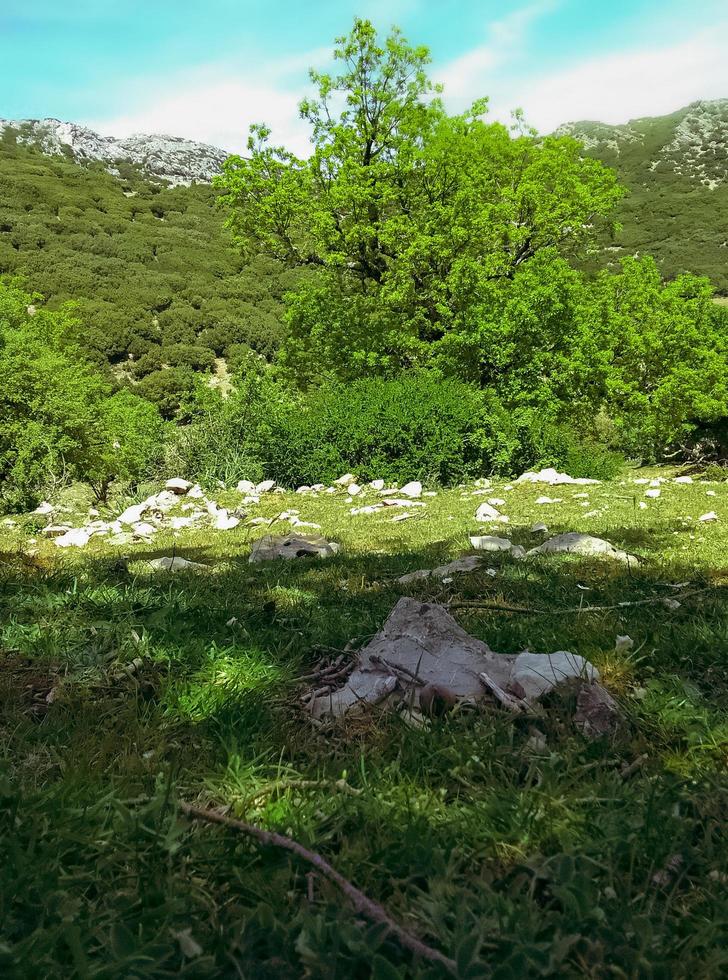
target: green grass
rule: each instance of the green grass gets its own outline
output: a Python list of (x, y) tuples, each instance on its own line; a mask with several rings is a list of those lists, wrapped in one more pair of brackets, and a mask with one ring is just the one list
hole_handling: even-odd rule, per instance
[[(317, 877), (310, 902), (305, 866), (217, 827), (192, 826), (178, 814), (178, 799), (227, 806), (247, 820), (290, 834), (322, 854), (409, 929), (457, 960), (462, 977), (719, 977), (728, 967), (725, 818), (728, 745), (728, 484), (663, 485), (661, 497), (639, 510), (645, 489), (631, 479), (666, 471), (637, 472), (600, 487), (505, 487), (501, 480), (482, 498), (460, 490), (442, 491), (410, 520), (396, 525), (377, 515), (352, 517), (342, 497), (266, 496), (251, 515), (271, 515), (293, 506), (343, 547), (335, 559), (249, 566), (250, 537), (268, 532), (243, 526), (229, 532), (185, 532), (116, 551), (98, 541), (70, 554), (35, 536), (38, 519), (18, 518), (14, 529), (0, 524), (0, 968), (9, 977), (438, 977), (441, 972), (409, 958), (395, 943), (354, 915), (340, 895)], [(585, 742), (558, 707), (537, 725), (491, 709), (457, 712), (418, 729), (384, 714), (320, 731), (308, 725), (297, 709), (295, 678), (355, 637), (358, 645), (378, 629), (402, 593), (434, 601), (475, 597), (553, 611), (549, 616), (459, 609), (458, 622), (500, 652), (571, 650), (594, 661), (622, 708), (627, 723), (615, 741)], [(603, 536), (645, 559), (638, 568), (560, 556), (518, 563), (500, 554), (483, 556), (484, 571), (443, 583), (395, 584), (397, 575), (467, 553), (476, 504), (490, 495), (506, 498), (512, 540), (533, 546), (532, 522), (543, 519), (553, 533), (577, 529)], [(682, 582), (696, 592), (675, 611), (658, 604), (581, 615), (558, 613), (581, 602), (596, 605), (676, 594), (669, 585)], [(209, 574), (152, 575), (147, 559), (175, 552), (213, 566)], [(336, 780), (344, 776), (358, 796), (294, 782)], [(632, 652), (614, 652), (618, 633), (635, 639)], [(564, 498), (561, 505), (535, 505), (540, 494)], [(713, 509), (721, 521), (702, 525), (696, 518)], [(141, 656), (143, 665), (128, 676), (120, 669)], [(220, 504), (238, 502), (237, 494), (218, 493)], [(621, 770), (642, 758), (629, 778)]]

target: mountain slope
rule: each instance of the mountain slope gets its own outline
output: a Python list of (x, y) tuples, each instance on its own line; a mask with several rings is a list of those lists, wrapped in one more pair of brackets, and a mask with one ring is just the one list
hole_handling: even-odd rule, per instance
[(102, 136), (90, 129), (73, 123), (47, 118), (42, 120), (0, 120), (0, 137), (15, 139), (18, 144), (33, 146), (50, 155), (62, 155), (75, 162), (84, 163), (94, 161), (105, 163), (111, 173), (119, 173), (116, 165), (121, 161), (137, 165), (146, 175), (167, 181), (173, 185), (188, 184), (195, 182), (210, 182), (213, 176), (220, 171), (223, 162), (228, 154), (219, 148), (177, 137), (162, 135), (136, 135), (122, 139)]
[(102, 163), (79, 164), (0, 137), (0, 275), (19, 276), (30, 292), (39, 292), (52, 309), (69, 299), (76, 303), (83, 345), (100, 366), (139, 385), (139, 390), (162, 405), (166, 414), (172, 414), (194, 380), (191, 373), (221, 371), (221, 357), (232, 367), (252, 351), (270, 357), (281, 336), (282, 297), (297, 281), (296, 275), (262, 256), (246, 268), (223, 227), (224, 216), (216, 206), (217, 192), (208, 184), (168, 187), (144, 177), (137, 166), (122, 162), (120, 178), (107, 173)]
[(600, 260), (612, 265), (622, 256), (635, 253), (654, 254), (668, 278), (687, 270), (709, 276), (721, 292), (728, 293), (728, 99), (695, 103), (667, 116), (638, 119), (617, 127), (595, 122), (578, 122), (565, 125), (557, 132), (572, 135), (583, 143), (585, 152), (615, 169), (630, 193), (620, 206), (617, 217), (623, 227), (613, 241), (603, 241), (606, 253)]

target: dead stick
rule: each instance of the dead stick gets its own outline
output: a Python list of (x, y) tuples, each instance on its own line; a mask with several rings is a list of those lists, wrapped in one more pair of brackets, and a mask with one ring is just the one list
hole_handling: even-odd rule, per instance
[(484, 600), (467, 600), (450, 602), (447, 608), (456, 609), (479, 608), (538, 615), (577, 614), (591, 612), (612, 611), (631, 607), (662, 603), (670, 597), (680, 601), (710, 590), (698, 590), (692, 592), (680, 594), (673, 596), (662, 596), (607, 605), (570, 607), (562, 609), (552, 609), (548, 610), (513, 606), (488, 602)]
[(457, 970), (455, 961), (421, 941), (395, 922), (381, 905), (371, 899), (345, 878), (322, 857), (291, 838), (223, 815), (213, 810), (197, 807), (183, 801), (179, 804), (183, 812), (191, 818), (224, 825), (252, 837), (265, 846), (274, 846), (291, 852), (314, 867), (320, 874), (338, 886), (351, 902), (356, 912), (377, 923), (384, 924), (405, 948), (424, 959), (441, 964), (451, 975), (456, 975)]

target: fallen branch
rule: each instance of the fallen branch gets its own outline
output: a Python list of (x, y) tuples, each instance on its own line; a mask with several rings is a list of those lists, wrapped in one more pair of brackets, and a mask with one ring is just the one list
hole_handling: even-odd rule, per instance
[(511, 695), (498, 685), (487, 673), (481, 672), (478, 676), (481, 681), (484, 685), (496, 698), (503, 705), (510, 710), (516, 713), (521, 713), (529, 710), (528, 706), (526, 702)]
[(272, 846), (287, 850), (311, 865), (323, 876), (335, 884), (350, 900), (356, 912), (377, 923), (384, 924), (405, 948), (423, 959), (440, 964), (452, 975), (456, 975), (457, 970), (455, 961), (421, 941), (395, 922), (381, 905), (371, 899), (345, 878), (322, 857), (315, 852), (309, 850), (291, 838), (223, 815), (213, 810), (197, 807), (181, 801), (180, 808), (190, 818), (223, 825), (252, 837), (264, 846)]
[(512, 606), (480, 600), (471, 600), (451, 601), (447, 606), (451, 609), (466, 608), (480, 609), (491, 609), (497, 611), (517, 612), (526, 614), (541, 615), (577, 614), (591, 612), (598, 612), (619, 610), (625, 608), (664, 603), (665, 599), (673, 599), (681, 601), (707, 591), (709, 589), (702, 589), (676, 595), (653, 597), (645, 599), (621, 602), (608, 605), (570, 607), (560, 609), (542, 609)]

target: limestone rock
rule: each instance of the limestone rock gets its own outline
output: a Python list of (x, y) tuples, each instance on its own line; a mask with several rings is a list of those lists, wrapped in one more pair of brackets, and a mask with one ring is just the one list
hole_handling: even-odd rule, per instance
[(455, 560), (445, 565), (437, 567), (433, 569), (423, 569), (408, 573), (398, 578), (397, 581), (400, 584), (407, 584), (414, 581), (424, 580), (428, 578), (438, 578), (443, 579), (454, 574), (465, 573), (474, 571), (478, 569), (481, 563), (481, 559), (477, 556), (466, 556)]
[(237, 492), (243, 494), (247, 494), (254, 493), (256, 488), (256, 484), (249, 480), (241, 480), (237, 483), (236, 488)]
[(250, 563), (280, 559), (287, 560), (304, 557), (315, 557), (326, 558), (335, 555), (339, 550), (339, 545), (320, 537), (305, 537), (296, 535), (276, 536), (269, 535), (254, 541), (249, 559)]
[(422, 484), (418, 481), (411, 481), (404, 485), (398, 492), (405, 497), (413, 499), (422, 496)]
[(185, 495), (194, 486), (190, 481), (180, 478), (173, 478), (166, 481), (165, 485), (165, 489), (177, 495)]
[(484, 503), (480, 504), (475, 514), (475, 520), (479, 522), (500, 521), (502, 516), (497, 509), (485, 501)]
[(149, 565), (156, 570), (163, 570), (172, 572), (187, 571), (210, 571), (210, 566), (192, 561), (179, 556), (172, 557), (163, 557), (149, 561)]
[(54, 544), (59, 547), (84, 547), (90, 539), (91, 535), (89, 531), (85, 528), (77, 528), (66, 531), (68, 532), (54, 539)]
[(275, 480), (265, 480), (256, 485), (254, 490), (255, 494), (261, 494), (272, 491), (275, 486)]
[(544, 483), (550, 485), (573, 484), (583, 485), (592, 484), (597, 484), (601, 481), (591, 479), (581, 478), (574, 478), (567, 474), (558, 472), (555, 468), (548, 467), (536, 472), (531, 471), (521, 474), (516, 481), (516, 483)]
[(519, 697), (528, 702), (536, 701), (562, 682), (571, 678), (583, 678), (591, 683), (599, 680), (599, 674), (595, 667), (578, 655), (563, 651), (559, 651), (552, 654), (536, 654), (525, 650), (516, 657), (509, 680), (508, 688)]
[(502, 551), (511, 552), (513, 545), (509, 539), (488, 535), (472, 536), (469, 538), (471, 546), (477, 550), (486, 551)]
[(606, 540), (577, 532), (567, 532), (550, 538), (539, 546), (528, 551), (528, 556), (541, 554), (568, 553), (591, 557), (605, 557), (628, 563), (639, 564), (637, 558), (617, 548)]

